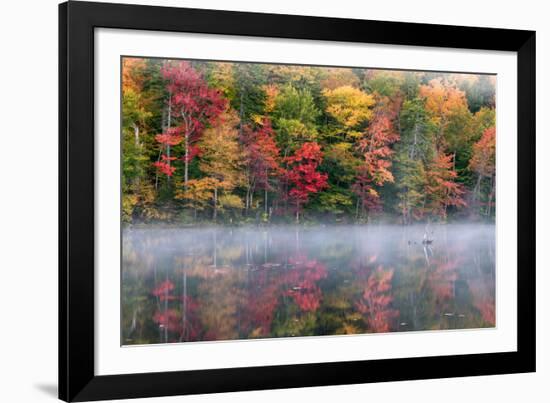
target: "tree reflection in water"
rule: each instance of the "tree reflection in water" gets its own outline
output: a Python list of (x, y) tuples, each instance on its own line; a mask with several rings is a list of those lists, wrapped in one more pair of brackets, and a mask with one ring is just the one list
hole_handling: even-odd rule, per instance
[(140, 344), (298, 336), (495, 327), (495, 287), (494, 226), (446, 226), (436, 227), (433, 245), (422, 245), (422, 229), (414, 227), (340, 227), (245, 229), (218, 228), (188, 229), (125, 230), (123, 244), (122, 301), (122, 344)]

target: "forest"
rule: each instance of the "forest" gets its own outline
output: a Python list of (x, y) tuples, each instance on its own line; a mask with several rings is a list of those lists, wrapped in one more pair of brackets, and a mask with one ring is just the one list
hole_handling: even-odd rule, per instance
[(122, 221), (127, 224), (162, 223), (173, 225), (303, 223), (356, 223), (383, 222), (409, 225), (417, 222), (484, 221), (493, 222), (495, 215), (495, 96), (496, 76), (486, 75), (351, 68), (123, 57), (122, 62)]

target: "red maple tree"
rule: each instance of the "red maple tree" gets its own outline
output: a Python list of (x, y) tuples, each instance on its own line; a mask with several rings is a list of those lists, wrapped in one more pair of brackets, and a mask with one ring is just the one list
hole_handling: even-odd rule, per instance
[(249, 208), (252, 203), (252, 199), (255, 189), (259, 189), (264, 191), (264, 210), (267, 214), (268, 208), (268, 202), (267, 197), (268, 191), (272, 189), (270, 179), (280, 174), (281, 170), (279, 164), (279, 149), (275, 140), (275, 133), (269, 119), (265, 118), (260, 126), (255, 130), (249, 125), (244, 126), (241, 141), (245, 150), (247, 187), (246, 202), (246, 207)]
[(317, 170), (322, 161), (322, 152), (318, 143), (312, 142), (306, 142), (298, 149), (293, 156), (289, 156), (284, 160), (287, 164), (286, 176), (289, 186), (287, 197), (291, 200), (295, 207), (296, 221), (299, 222), (300, 212), (302, 207), (308, 200), (310, 194), (318, 192), (328, 187), (327, 181), (328, 175)]
[[(195, 144), (200, 138), (205, 127), (209, 124), (226, 109), (227, 103), (218, 90), (209, 88), (202, 75), (193, 68), (189, 62), (185, 61), (165, 64), (161, 70), (162, 76), (167, 82), (166, 87), (169, 93), (168, 106), (167, 128), (164, 133), (157, 135), (156, 139), (162, 146), (165, 158), (154, 163), (165, 175), (172, 176), (175, 171), (171, 165), (172, 157), (170, 148), (183, 143), (183, 154), (182, 158), (184, 165), (184, 184), (186, 188), (188, 181), (188, 170), (189, 164), (199, 151)], [(177, 121), (176, 126), (172, 127), (172, 117)]]

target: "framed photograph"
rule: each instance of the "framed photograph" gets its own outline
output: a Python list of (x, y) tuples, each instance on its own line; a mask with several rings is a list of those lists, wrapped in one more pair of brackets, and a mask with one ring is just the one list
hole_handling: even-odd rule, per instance
[(527, 372), (535, 371), (535, 32), (527, 31), (83, 2), (59, 5), (59, 193), (59, 397), (66, 402)]

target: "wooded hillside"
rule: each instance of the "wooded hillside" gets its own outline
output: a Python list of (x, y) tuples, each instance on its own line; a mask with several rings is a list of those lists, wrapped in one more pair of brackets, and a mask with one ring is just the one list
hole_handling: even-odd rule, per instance
[(124, 58), (122, 69), (122, 213), (124, 222), (163, 222), (189, 224), (206, 222), (233, 223), (304, 222), (364, 222), (379, 220), (407, 224), (417, 221), (436, 220), (493, 220), (495, 212), (495, 76), (341, 68), (129, 58)]

